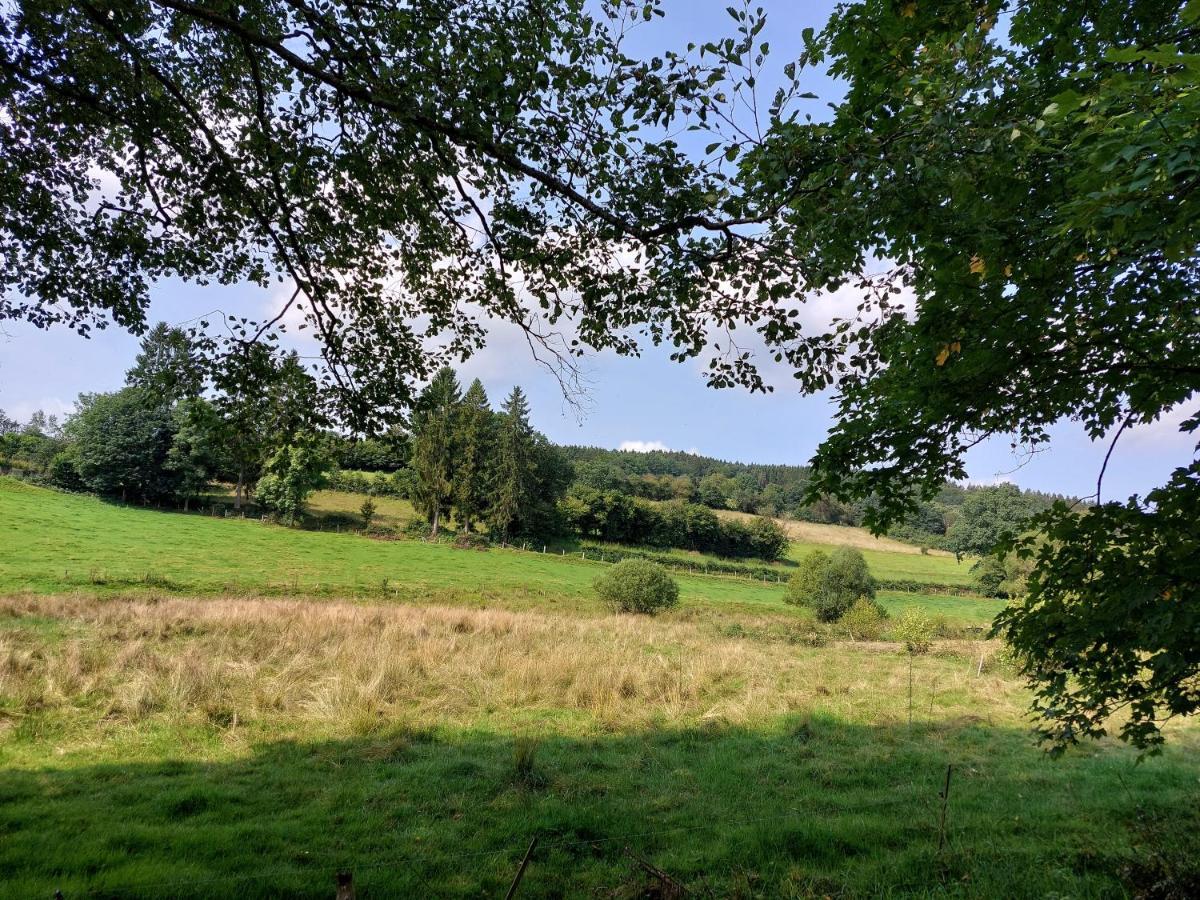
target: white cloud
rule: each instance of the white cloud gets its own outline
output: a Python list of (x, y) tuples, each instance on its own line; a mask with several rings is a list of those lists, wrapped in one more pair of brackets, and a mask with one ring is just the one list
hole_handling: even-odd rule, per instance
[(622, 451), (641, 452), (646, 452), (659, 451), (666, 452), (671, 450), (667, 445), (660, 441), (625, 440), (621, 442), (618, 449)]
[(6, 410), (7, 414), (19, 422), (23, 423), (27, 421), (34, 412), (40, 410), (49, 415), (57, 416), (60, 422), (73, 413), (75, 408), (74, 404), (57, 397), (44, 397), (36, 401), (19, 401)]
[(1180, 431), (1180, 426), (1199, 411), (1193, 402), (1186, 402), (1169, 409), (1156, 421), (1130, 428), (1126, 436), (1127, 445), (1138, 448), (1173, 449), (1196, 446), (1197, 434)]

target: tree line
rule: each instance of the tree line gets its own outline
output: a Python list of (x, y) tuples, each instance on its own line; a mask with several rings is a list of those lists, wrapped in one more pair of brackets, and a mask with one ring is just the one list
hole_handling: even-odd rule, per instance
[(432, 536), (436, 536), (452, 515), (459, 530), (468, 533), (483, 525), (498, 539), (560, 533), (563, 526), (556, 507), (571, 481), (571, 465), (558, 448), (531, 426), (529, 402), (520, 387), (514, 387), (499, 411), (492, 410), (483, 384), (476, 378), (464, 393), (453, 369), (444, 366), (418, 396), (413, 412), (410, 442), (410, 499), (429, 523)]
[(322, 445), (322, 430), (326, 425), (317, 383), (296, 354), (277, 354), (258, 344), (248, 344), (219, 368), (206, 365), (186, 332), (160, 322), (147, 333), (123, 388), (111, 393), (81, 393), (73, 413), (60, 425), (42, 413), (18, 430), (5, 415), (0, 452), (10, 467), (39, 471), (56, 487), (90, 492), (128, 502), (177, 505), (186, 509), (205, 494), (214, 480), (233, 484), (233, 507), (241, 510), (255, 486), (259, 505), (292, 519), (301, 514), (305, 497), (322, 479), (329, 459)]
[[(588, 447), (564, 447), (564, 451), (574, 464), (576, 485), (608, 493), (616, 493), (658, 501), (677, 500), (719, 510), (734, 510), (751, 514), (838, 525), (861, 526), (875, 503), (872, 497), (846, 502), (827, 495), (812, 496), (812, 475), (810, 467), (733, 462), (677, 451), (630, 451)], [(968, 486), (946, 481), (929, 500), (914, 499), (912, 511), (888, 531), (891, 537), (968, 556), (988, 553), (1004, 532), (1017, 530), (1024, 519), (1048, 509), (1057, 500), (1067, 499), (1063, 495), (1020, 489), (1013, 485)]]

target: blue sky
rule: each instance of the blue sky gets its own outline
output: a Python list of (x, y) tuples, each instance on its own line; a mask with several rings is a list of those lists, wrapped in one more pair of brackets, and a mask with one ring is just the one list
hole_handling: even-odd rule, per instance
[[(780, 372), (773, 395), (751, 395), (741, 390), (714, 391), (706, 387), (699, 363), (670, 363), (666, 352), (649, 348), (640, 360), (604, 354), (585, 361), (589, 391), (583, 415), (565, 403), (557, 381), (533, 360), (526, 345), (510, 331), (499, 329), (482, 355), (463, 366), (463, 377), (481, 377), (495, 406), (516, 382), (530, 394), (536, 426), (557, 442), (617, 447), (632, 444), (690, 450), (726, 459), (779, 463), (806, 463), (830, 424), (830, 398), (800, 396)], [(80, 392), (117, 389), (137, 350), (137, 339), (113, 327), (86, 340), (63, 330), (44, 332), (20, 322), (0, 325), (0, 408), (22, 420), (37, 408), (62, 415)], [(972, 481), (1009, 480), (1026, 487), (1077, 495), (1091, 495), (1107, 446), (1090, 443), (1078, 427), (1068, 422), (1055, 428), (1053, 445), (1030, 458), (1014, 453), (1007, 440), (997, 439), (973, 450), (967, 461)], [(1190, 460), (1194, 442), (1176, 431), (1177, 418), (1125, 434), (1105, 476), (1105, 496), (1120, 499), (1162, 483), (1173, 468)], [(217, 309), (260, 316), (275, 299), (253, 287), (200, 287), (173, 281), (154, 286), (150, 318), (180, 324)], [(635, 32), (634, 50), (653, 53), (730, 33), (726, 0), (666, 0), (667, 16)], [(802, 28), (822, 26), (833, 3), (760, 0), (769, 17), (761, 39), (770, 41), (775, 72), (798, 53)], [(823, 103), (838, 96), (837, 86), (818, 74), (806, 86), (821, 97), (810, 109), (818, 117)]]

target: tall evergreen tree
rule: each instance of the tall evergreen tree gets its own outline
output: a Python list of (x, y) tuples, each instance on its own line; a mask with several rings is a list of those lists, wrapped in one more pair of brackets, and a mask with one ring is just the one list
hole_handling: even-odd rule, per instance
[(484, 517), (489, 505), (491, 480), (495, 463), (495, 416), (491, 409), (482, 383), (476, 378), (464, 395), (458, 419), (458, 446), (457, 461), (454, 471), (454, 509), (462, 532), (470, 532), (475, 522)]
[(203, 364), (187, 333), (160, 321), (144, 336), (134, 365), (126, 374), (126, 385), (144, 388), (165, 400), (171, 402), (200, 396), (205, 381)]
[(534, 433), (529, 421), (529, 406), (523, 391), (515, 386), (504, 404), (498, 430), (496, 458), (496, 480), (493, 503), (489, 517), (492, 529), (503, 537), (520, 532), (528, 519), (529, 506), (535, 486), (536, 466), (534, 451)]
[(420, 396), (413, 416), (412, 465), (415, 475), (415, 500), (420, 510), (431, 523), (433, 537), (438, 534), (442, 515), (447, 512), (453, 498), (456, 427), (462, 391), (452, 368), (442, 367)]

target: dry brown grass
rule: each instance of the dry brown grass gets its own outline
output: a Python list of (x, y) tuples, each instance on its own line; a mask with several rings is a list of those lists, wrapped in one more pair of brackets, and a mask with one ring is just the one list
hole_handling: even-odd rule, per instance
[[(804, 647), (782, 641), (723, 636), (709, 623), (616, 616), (588, 619), (539, 613), (268, 599), (100, 599), (84, 596), (0, 598), (0, 616), (48, 617), (58, 629), (53, 639), (19, 629), (0, 629), (0, 694), (15, 698), (18, 710), (69, 708), (125, 723), (160, 716), (229, 725), (290, 719), (360, 733), (386, 723), (467, 725), (555, 721), (557, 730), (601, 731), (703, 723), (745, 724), (816, 706), (864, 725), (898, 721), (907, 687), (907, 664), (891, 645)], [(996, 672), (975, 675), (981, 645), (944, 643), (939, 654), (918, 661), (918, 683), (936, 683), (938, 716), (969, 712), (1016, 719), (1024, 700), (1016, 683)]]

